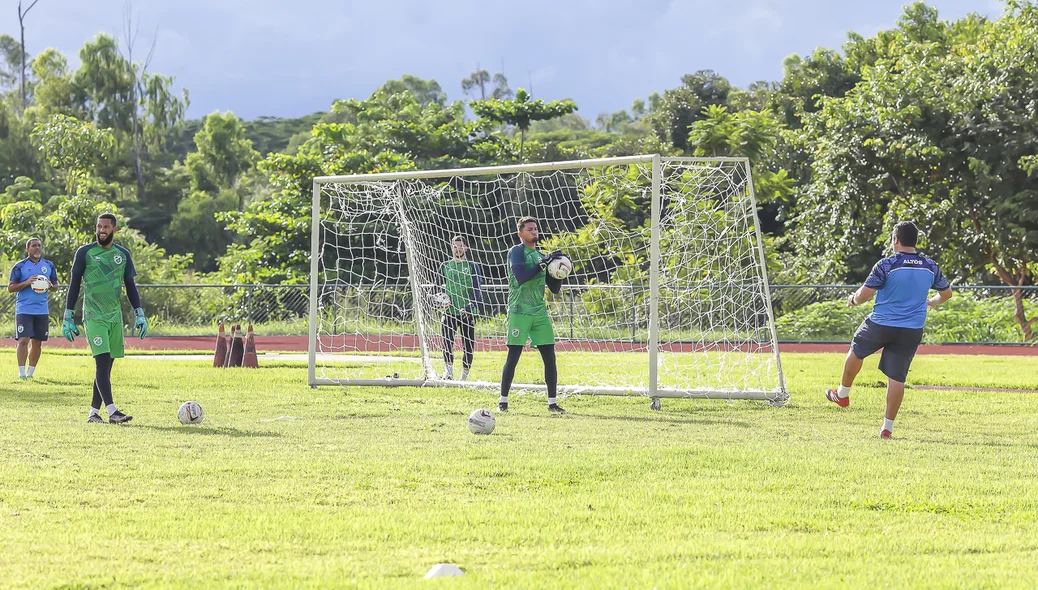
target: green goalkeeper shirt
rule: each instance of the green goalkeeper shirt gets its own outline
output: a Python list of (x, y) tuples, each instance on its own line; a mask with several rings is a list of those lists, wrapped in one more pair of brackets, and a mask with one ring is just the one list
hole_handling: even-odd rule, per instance
[(441, 273), (444, 280), (445, 290), (451, 302), (450, 311), (458, 311), (474, 303), (479, 300), (479, 291), (481, 281), (479, 267), (471, 261), (465, 260), (457, 260), (453, 259), (442, 264)]
[(513, 271), (513, 266), (517, 266), (529, 272), (536, 268), (538, 264), (545, 256), (538, 251), (527, 247), (523, 243), (513, 247), (509, 252), (508, 275), (509, 285), (508, 312), (527, 315), (547, 315), (547, 309), (544, 297), (544, 292), (546, 284), (546, 274), (542, 269), (530, 279), (520, 284)]
[(128, 250), (117, 244), (107, 249), (94, 242), (81, 247), (76, 251), (72, 272), (72, 276), (81, 276), (84, 294), (83, 313), (84, 320), (111, 321), (123, 322), (120, 302), (124, 283), (127, 279), (131, 279), (137, 274)]

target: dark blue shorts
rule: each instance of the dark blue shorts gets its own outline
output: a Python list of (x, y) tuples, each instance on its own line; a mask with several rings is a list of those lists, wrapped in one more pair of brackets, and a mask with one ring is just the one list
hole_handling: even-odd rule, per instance
[(874, 323), (870, 318), (866, 318), (856, 331), (851, 344), (852, 351), (859, 359), (864, 359), (881, 349), (883, 350), (878, 369), (893, 381), (905, 383), (908, 372), (922, 338), (923, 329), (886, 326)]
[(41, 341), (47, 341), (49, 330), (49, 316), (42, 314), (38, 315), (34, 314), (16, 314), (16, 339), (29, 338)]

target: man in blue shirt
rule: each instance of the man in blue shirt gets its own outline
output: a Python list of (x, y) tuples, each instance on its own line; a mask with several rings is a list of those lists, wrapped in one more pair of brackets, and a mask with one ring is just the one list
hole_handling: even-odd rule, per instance
[[(30, 238), (26, 244), (27, 257), (16, 264), (11, 271), (8, 289), (10, 293), (16, 293), (16, 320), (17, 356), (20, 379), (31, 379), (42, 352), (42, 343), (48, 339), (49, 325), (48, 304), (49, 292), (57, 289), (57, 275), (53, 264), (42, 257), (43, 249), (42, 242), (37, 238)], [(47, 280), (48, 291), (37, 293), (30, 286), (38, 277), (42, 277)]]
[[(865, 358), (882, 349), (879, 368), (888, 378), (885, 419), (880, 432), (880, 438), (891, 438), (893, 425), (903, 399), (905, 383), (910, 366), (921, 340), (928, 310), (943, 304), (952, 297), (952, 290), (935, 261), (916, 252), (918, 229), (912, 222), (900, 222), (895, 226), (892, 237), (893, 255), (876, 263), (863, 286), (849, 296), (848, 307), (862, 304), (878, 293), (873, 311), (855, 332), (845, 363), (840, 388), (826, 391), (826, 398), (841, 407), (848, 407), (851, 388)], [(928, 298), (931, 288), (939, 292), (934, 298)]]

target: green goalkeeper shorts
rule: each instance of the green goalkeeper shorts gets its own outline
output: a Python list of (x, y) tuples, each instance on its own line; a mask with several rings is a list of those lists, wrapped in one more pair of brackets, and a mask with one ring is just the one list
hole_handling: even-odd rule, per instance
[(124, 346), (123, 327), (121, 321), (84, 320), (84, 326), (93, 357), (108, 353), (114, 358), (124, 358)]
[(514, 345), (525, 346), (528, 339), (533, 347), (556, 344), (551, 318), (546, 314), (528, 315), (509, 312), (507, 326), (507, 345)]

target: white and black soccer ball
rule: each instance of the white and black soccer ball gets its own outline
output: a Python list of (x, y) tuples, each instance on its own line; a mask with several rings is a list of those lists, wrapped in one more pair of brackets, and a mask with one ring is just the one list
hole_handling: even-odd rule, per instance
[(435, 308), (443, 310), (449, 308), (451, 304), (451, 300), (448, 294), (444, 292), (440, 292), (435, 294), (431, 297), (432, 304)]
[(182, 424), (189, 425), (199, 424), (204, 420), (204, 411), (201, 405), (194, 401), (187, 401), (181, 405), (178, 411), (178, 418)]
[(48, 278), (42, 275), (37, 275), (33, 281), (30, 286), (34, 292), (39, 293), (43, 293), (49, 290), (50, 286), (50, 282)]
[(547, 269), (548, 274), (554, 278), (560, 280), (565, 279), (571, 273), (573, 266), (571, 261), (567, 256), (562, 256), (554, 260), (549, 263)]
[(479, 409), (472, 412), (468, 419), (468, 426), (471, 432), (475, 434), (481, 434), (488, 435), (492, 433), (495, 427), (496, 423), (494, 415), (488, 410), (484, 409)]

